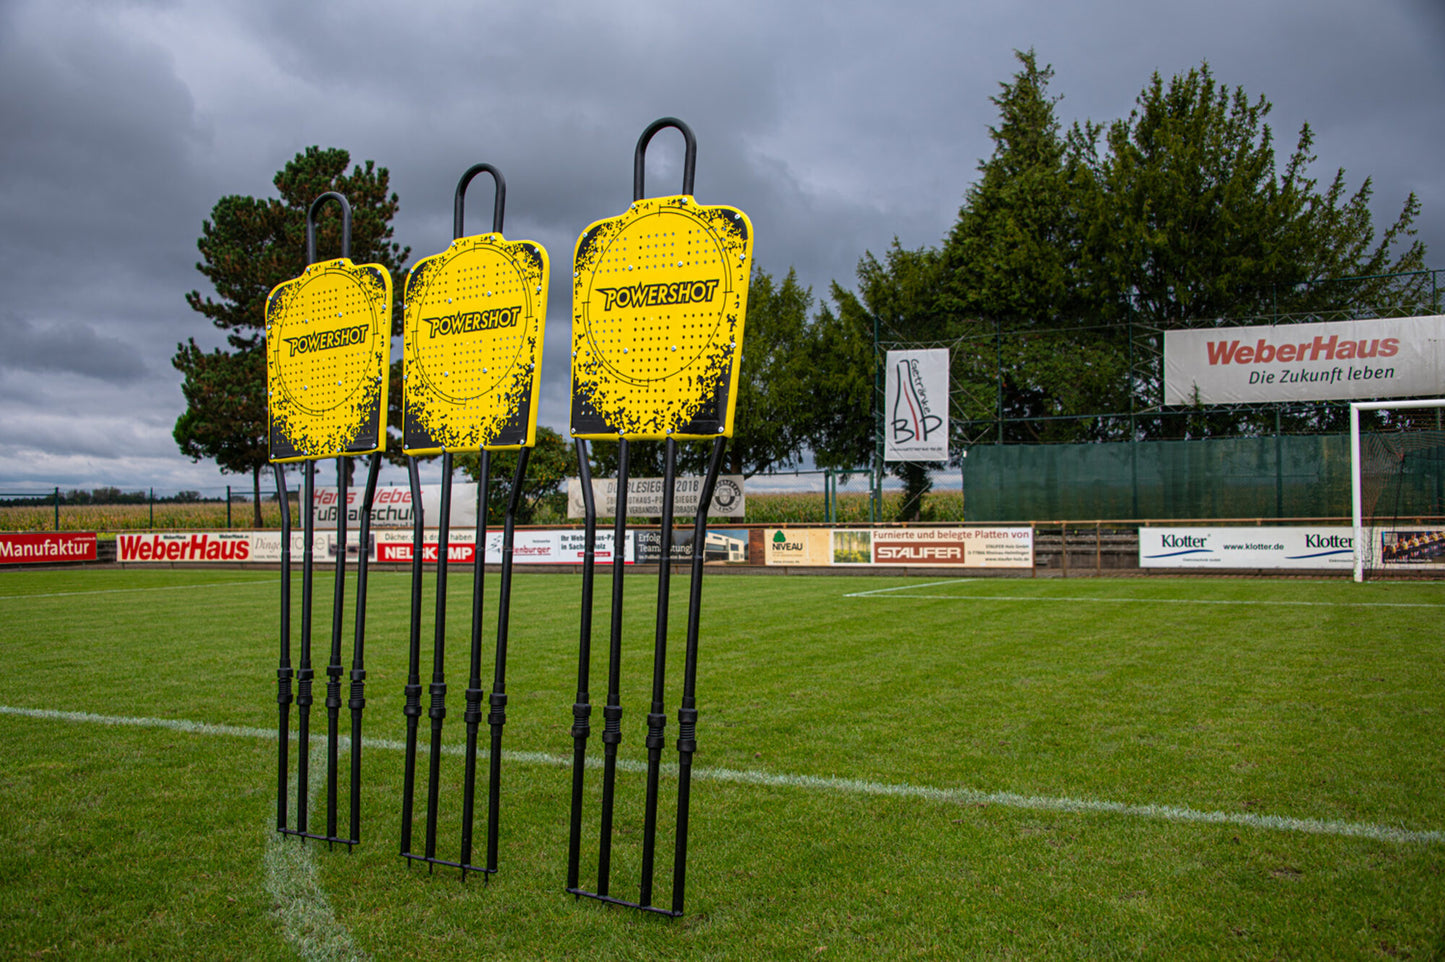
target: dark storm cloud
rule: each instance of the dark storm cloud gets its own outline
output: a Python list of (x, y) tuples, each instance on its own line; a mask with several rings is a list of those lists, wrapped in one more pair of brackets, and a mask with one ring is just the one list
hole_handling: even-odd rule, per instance
[(0, 370), (6, 369), (39, 372), (66, 372), (117, 383), (132, 383), (148, 373), (148, 366), (136, 345), (116, 337), (104, 336), (88, 325), (41, 325), (13, 317), (0, 318), (0, 341), (6, 347), (0, 357)]

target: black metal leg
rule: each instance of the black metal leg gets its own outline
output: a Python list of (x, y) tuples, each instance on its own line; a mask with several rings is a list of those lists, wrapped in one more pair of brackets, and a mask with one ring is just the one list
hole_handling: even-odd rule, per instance
[(627, 439), (619, 440), (619, 471), (617, 485), (614, 529), (611, 628), (610, 632), (607, 701), (604, 707), (604, 770), (602, 794), (597, 894), (604, 897), (609, 894), (609, 883), (616, 766), (618, 748), (621, 738), (620, 676), (624, 563), (629, 455)]
[(360, 518), (357, 592), (349, 706), (351, 713), (350, 816), (350, 842), (360, 842), (360, 799), (362, 756), (362, 716), (365, 705), (364, 689), (365, 671), (364, 648), (370, 538), (370, 518), (379, 472), (381, 453), (371, 455)]
[(432, 681), (428, 690), (432, 700), (428, 712), (431, 722), (425, 858), (430, 862), (435, 858), (442, 728), (445, 715), (445, 625), (452, 469), (452, 457), (449, 452), (442, 455), (442, 480), (439, 536), (436, 607)]
[(302, 640), (301, 663), (297, 674), (298, 686), (297, 702), (299, 735), (298, 765), (297, 830), (303, 837), (308, 829), (309, 761), (309, 725), (310, 707), (313, 702), (312, 683), (314, 675), (311, 663), (311, 639), (314, 531), (314, 490), (315, 468), (314, 461), (305, 461), (303, 471), (304, 485), (302, 513), (303, 525)]
[(290, 542), (291, 521), (283, 465), (277, 464), (274, 469), (281, 512), (280, 654), (278, 673), (278, 780), (276, 825), (278, 832), (288, 829), (288, 789), (290, 708), (292, 700), (292, 672), (290, 648), (290, 585), (291, 573)]
[(577, 692), (573, 708), (573, 725), (571, 730), (574, 746), (568, 852), (567, 889), (572, 890), (578, 888), (586, 748), (589, 735), (591, 710), (589, 684), (593, 589), (595, 566), (596, 514), (586, 442), (577, 439), (574, 444), (578, 459), (579, 477), (584, 505), (584, 542)]
[(491, 745), (489, 761), (489, 808), (487, 872), (495, 872), (498, 864), (500, 785), (503, 728), (506, 720), (505, 709), (507, 701), (505, 678), (508, 644), (510, 604), (514, 556), (515, 522), (531, 448), (523, 448), (519, 451), (516, 471), (513, 478), (504, 525), (503, 546), (499, 589), (497, 642), (495, 651), (493, 688), (489, 698), (488, 720), (491, 731)]
[(420, 639), (420, 612), (422, 600), (422, 557), (424, 546), (424, 523), (419, 474), (416, 459), (408, 457), (408, 471), (413, 514), (413, 542), (408, 677), (404, 691), (405, 697), (406, 739), (400, 852), (404, 857), (411, 854), (418, 721), (422, 711), (420, 701), (422, 688), (419, 677)]
[(461, 848), (462, 878), (465, 879), (472, 855), (478, 731), (482, 716), (481, 702), (484, 692), (481, 686), (481, 638), (484, 608), (485, 551), (487, 534), (486, 514), (490, 471), (490, 452), (484, 449), (480, 452), (474, 563), (469, 685), (466, 694), (466, 710), (464, 716), (466, 728), (466, 745)]
[(665, 743), (665, 673), (670, 582), (676, 455), (676, 442), (669, 437), (664, 444), (665, 453), (656, 621), (651, 707), (648, 717), (648, 734), (646, 740), (648, 759), (641, 878), (640, 904), (645, 907), (652, 905), (653, 872), (661, 754)]
[(683, 693), (679, 714), (679, 735), (677, 745), (679, 753), (679, 779), (675, 841), (672, 912), (679, 915), (683, 912), (685, 886), (692, 759), (696, 749), (696, 679), (700, 624), (702, 578), (704, 570), (707, 515), (720, 469), (725, 441), (719, 437), (715, 442), (700, 497), (694, 526)]
[(330, 656), (327, 668), (326, 706), (328, 719), (327, 752), (327, 834), (328, 848), (337, 835), (339, 716), (341, 701), (341, 677), (343, 670), (341, 659), (341, 640), (345, 590), (347, 515), (347, 460), (343, 457), (337, 457), (337, 489), (338, 493), (336, 539), (335, 578), (334, 582)]

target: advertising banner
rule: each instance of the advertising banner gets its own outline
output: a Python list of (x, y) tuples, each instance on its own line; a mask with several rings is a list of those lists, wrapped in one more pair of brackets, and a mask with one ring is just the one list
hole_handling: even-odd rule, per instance
[(0, 564), (27, 564), (84, 561), (94, 561), (97, 557), (97, 542), (96, 533), (0, 533)]
[[(629, 478), (626, 513), (631, 517), (662, 517), (664, 482), (663, 478)], [(721, 475), (717, 480), (708, 514), (712, 517), (743, 517), (745, 513), (744, 475)], [(695, 517), (704, 480), (701, 476), (675, 477), (674, 490), (674, 518)], [(599, 518), (614, 517), (616, 506), (616, 479), (594, 479), (592, 483), (595, 509)], [(567, 478), (568, 518), (583, 518), (585, 514), (580, 479)]]
[(963, 528), (882, 528), (874, 530), (832, 530), (831, 563), (837, 565), (899, 565), (941, 567), (1031, 568), (1033, 564), (1033, 531), (1031, 527), (967, 527)]
[[(370, 522), (373, 528), (410, 528), (413, 523), (412, 497), (409, 486), (379, 486), (374, 495)], [(476, 527), (477, 483), (453, 481), (450, 521), (453, 530)], [(314, 488), (315, 522), (318, 529), (329, 526), (334, 529), (337, 518), (338, 489), (334, 486)], [(441, 487), (440, 483), (421, 485), (423, 517), (425, 525), (437, 527), (440, 517)], [(364, 478), (363, 483), (347, 487), (347, 522), (351, 529), (359, 528), (361, 503), (364, 493)], [(301, 525), (301, 520), (295, 517), (292, 522), (298, 529)]]
[[(586, 538), (582, 531), (545, 530), (517, 531), (514, 536), (513, 555), (514, 564), (583, 564)], [(414, 540), (409, 532), (386, 531), (376, 533), (375, 560), (385, 563), (411, 563)], [(449, 533), (448, 558), (450, 563), (472, 564), (475, 557), (475, 530), (471, 529)], [(613, 532), (599, 530), (596, 535), (595, 554), (597, 564), (613, 563)], [(502, 560), (502, 531), (489, 531), (487, 537), (485, 564), (500, 564)], [(424, 535), (423, 564), (436, 563), (440, 549), (437, 529), (427, 529)], [(624, 545), (624, 563), (632, 563), (633, 533), (628, 531)]]
[[(117, 561), (124, 563), (253, 563), (278, 564), (281, 559), (281, 534), (273, 532), (214, 532), (123, 534), (117, 536)], [(514, 564), (582, 564), (585, 544), (582, 531), (540, 530), (515, 532), (513, 556)], [(383, 530), (372, 533), (368, 546), (368, 560), (385, 563), (411, 563), (413, 538), (411, 531)], [(448, 561), (468, 565), (475, 559), (475, 529), (454, 529), (449, 533)], [(335, 532), (316, 531), (313, 540), (313, 561), (332, 564), (337, 557)], [(612, 531), (597, 531), (596, 559), (599, 564), (612, 564)], [(502, 531), (488, 531), (485, 563), (500, 564), (502, 559)], [(439, 551), (438, 530), (429, 528), (424, 532), (423, 563), (436, 563)], [(294, 530), (291, 537), (291, 558), (298, 565), (303, 561), (304, 535)], [(360, 548), (356, 531), (351, 531), (347, 547), (347, 563), (356, 563)], [(632, 533), (628, 532), (624, 563), (632, 562)], [(5, 550), (0, 539), (0, 558)]]
[(1185, 527), (1179, 528), (1145, 527), (1139, 529), (1139, 563), (1141, 568), (1295, 569), (1352, 571), (1353, 565), (1353, 529), (1345, 526), (1282, 526), (1278, 527)]
[(1174, 405), (1217, 404), (1375, 398), (1438, 394), (1445, 379), (1445, 315), (1419, 317), (1210, 329), (1165, 331), (1165, 403)]
[(831, 563), (832, 544), (830, 531), (826, 529), (802, 528), (769, 528), (764, 531), (765, 565), (816, 566), (825, 566)]
[(1445, 529), (1438, 527), (1415, 527), (1400, 529), (1374, 529), (1379, 541), (1379, 558), (1385, 566), (1402, 566), (1445, 565)]
[(945, 461), (948, 457), (949, 353), (947, 349), (889, 350), (886, 356), (885, 394), (887, 406), (885, 421), (885, 461)]
[[(123, 563), (147, 562), (192, 563), (222, 562), (233, 563), (276, 563), (280, 561), (281, 535), (277, 532), (241, 533), (198, 532), (190, 533), (117, 534), (117, 561)], [(313, 559), (319, 561), (328, 561), (329, 539), (317, 537), (313, 546)], [(302, 536), (298, 533), (293, 536), (293, 557), (300, 562), (303, 545)]]

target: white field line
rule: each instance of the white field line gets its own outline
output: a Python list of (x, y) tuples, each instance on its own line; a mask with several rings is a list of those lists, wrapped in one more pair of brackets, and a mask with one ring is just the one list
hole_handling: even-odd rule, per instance
[[(1175, 598), (1132, 598), (1076, 596), (1025, 596), (942, 594), (892, 594), (887, 597), (923, 600), (939, 600), (965, 602), (987, 601), (992, 602), (1039, 602), (1157, 604), (1233, 606), (1339, 607), (1344, 608), (1422, 608), (1426, 609), (1445, 608), (1445, 603), (1373, 602), (1352, 602)], [(953, 582), (939, 582), (923, 585), (849, 593), (842, 596), (848, 598), (882, 597), (886, 591), (896, 591), (908, 587), (924, 588)]]
[[(367, 955), (356, 943), (349, 929), (339, 922), (317, 877), (317, 867), (312, 853), (319, 846), (303, 843), (270, 829), (274, 811), (268, 814), (264, 860), (266, 889), (271, 898), (271, 912), (283, 936), (300, 957), (307, 962), (337, 962), (368, 959)], [(265, 730), (224, 726), (199, 726), (181, 730), (210, 734), (275, 735)], [(316, 771), (325, 772), (326, 744), (321, 738), (310, 754), (310, 765)], [(310, 781), (308, 798), (313, 805), (323, 778), (315, 778)], [(292, 772), (288, 796), (296, 798), (297, 776)]]
[(117, 589), (101, 589), (81, 591), (42, 593), (29, 593), (9, 595), (0, 594), (0, 599), (10, 603), (33, 598), (49, 598), (126, 593), (185, 590), (194, 590), (217, 587), (230, 587), (252, 585), (274, 586), (278, 582), (274, 580), (260, 580), (216, 582), (193, 584)]
[(972, 582), (977, 579), (962, 578), (921, 584), (896, 586), (847, 594), (845, 597), (863, 597), (917, 589)]
[[(1349, 837), (1404, 844), (1445, 844), (1445, 830), (1414, 830), (1378, 824), (1192, 809), (1180, 806), (1130, 803), (985, 791), (965, 788), (944, 788), (833, 777), (782, 774), (714, 768), (694, 768), (693, 777), (718, 782), (880, 797), (910, 798), (945, 804), (991, 805), (1007, 808), (1077, 814), (1109, 814), (1180, 823), (1230, 825), (1243, 828), (1329, 836)], [(0, 714), (48, 720), (168, 729), (186, 733), (268, 739), (276, 737), (275, 729), (220, 725), (175, 719), (104, 716), (91, 713), (19, 708), (0, 705)], [(537, 752), (507, 751), (507, 758), (523, 764), (565, 768), (571, 764), (570, 758)], [(394, 751), (405, 750), (403, 741), (365, 738), (366, 748)], [(646, 771), (644, 762), (618, 759), (618, 769), (630, 772)], [(462, 755), (465, 749), (458, 744), (443, 747), (445, 754)], [(602, 765), (595, 755), (588, 762), (589, 767)], [(676, 765), (663, 765), (664, 770), (675, 775)], [(349, 740), (342, 737), (342, 749), (349, 748)], [(486, 749), (479, 749), (479, 756), (486, 757)]]

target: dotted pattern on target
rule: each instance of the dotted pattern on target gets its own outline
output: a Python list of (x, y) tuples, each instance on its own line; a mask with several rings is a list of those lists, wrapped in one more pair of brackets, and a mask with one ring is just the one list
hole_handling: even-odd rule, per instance
[(544, 338), (548, 262), (545, 249), (531, 241), (507, 241), (498, 233), (459, 238), (444, 252), (417, 263), (406, 283), (404, 334), (404, 451), (415, 456), (451, 451), (504, 450), (534, 445), (537, 398), (536, 383)]
[(272, 463), (371, 453), (383, 446), (392, 299), (390, 274), (380, 264), (356, 265), (345, 258), (310, 265), (301, 277), (279, 284), (267, 297), (266, 330), (269, 454)]
[(752, 231), (745, 214), (733, 208), (700, 206), (688, 195), (638, 200), (624, 215), (592, 224), (580, 237), (576, 248), (573, 302), (572, 435), (585, 438), (680, 439), (731, 436), (751, 262)]

